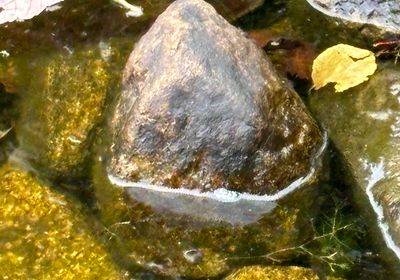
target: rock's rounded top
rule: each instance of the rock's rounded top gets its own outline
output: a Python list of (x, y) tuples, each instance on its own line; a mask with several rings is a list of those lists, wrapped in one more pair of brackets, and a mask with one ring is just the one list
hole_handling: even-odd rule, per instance
[(232, 26), (216, 12), (213, 7), (202, 0), (180, 1), (175, 2), (159, 17), (151, 28), (141, 39), (130, 56), (123, 75), (123, 90), (114, 114), (112, 124), (114, 139), (109, 170), (112, 174), (125, 180), (148, 183), (176, 188), (182, 187), (204, 191), (222, 188), (259, 194), (272, 193), (307, 175), (310, 171), (314, 153), (322, 141), (320, 132), (299, 98), (287, 82), (276, 74), (270, 61), (260, 49), (238, 29)]
[(350, 22), (373, 25), (386, 32), (398, 33), (400, 29), (400, 2), (397, 0), (378, 1), (374, 0), (307, 0), (314, 8), (332, 17), (336, 17)]

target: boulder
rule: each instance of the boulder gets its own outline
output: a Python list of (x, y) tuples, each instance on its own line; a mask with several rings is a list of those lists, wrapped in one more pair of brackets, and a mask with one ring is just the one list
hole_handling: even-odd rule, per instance
[(0, 273), (4, 279), (127, 279), (121, 269), (113, 262), (111, 257), (104, 247), (92, 234), (92, 230), (87, 223), (82, 206), (79, 202), (63, 194), (40, 182), (29, 173), (8, 164), (0, 168), (0, 177), (1, 181), (0, 188), (0, 249), (1, 253), (0, 260)]
[(371, 30), (365, 34), (382, 34), (376, 36), (381, 36), (384, 34), (397, 34), (400, 27), (400, 2), (396, 0), (389, 0), (378, 2), (374, 0), (306, 0), (312, 7), (332, 18), (349, 26), (353, 26), (357, 28), (364, 27)]
[[(234, 267), (242, 257), (260, 255), (301, 244), (311, 234), (310, 218), (314, 215), (318, 176), (321, 170), (320, 161), (325, 145), (324, 138), (300, 99), (288, 83), (277, 74), (265, 54), (239, 30), (230, 25), (208, 3), (198, 0), (178, 0), (167, 9), (137, 44), (124, 70), (122, 90), (111, 119), (112, 143), (108, 154), (96, 158), (98, 164), (94, 169), (94, 188), (100, 216), (114, 249), (119, 252), (119, 258), (131, 265), (139, 265), (162, 275), (200, 278), (219, 277)], [(289, 259), (295, 252), (284, 251), (275, 258)], [(262, 263), (271, 261), (255, 257)], [(101, 145), (97, 148), (102, 155)]]
[(333, 88), (328, 87), (312, 93), (310, 97), (310, 106), (316, 117), (327, 130), (334, 145), (339, 152), (343, 168), (349, 183), (353, 190), (356, 201), (365, 219), (369, 221), (371, 228), (375, 233), (376, 241), (383, 254), (384, 258), (391, 264), (395, 272), (399, 273), (400, 263), (400, 163), (400, 133), (400, 72), (396, 65), (389, 63), (384, 65), (380, 65), (377, 72), (372, 76), (369, 81), (342, 93), (335, 93)]
[(313, 168), (313, 160), (324, 140), (316, 124), (297, 95), (286, 80), (277, 75), (270, 61), (260, 49), (240, 31), (219, 16), (209, 4), (199, 0), (181, 1), (177, 0), (156, 21), (152, 27), (141, 39), (130, 56), (123, 75), (123, 89), (114, 113), (111, 125), (114, 135), (110, 161), (108, 165), (110, 176), (135, 183), (139, 186), (149, 184), (176, 189), (186, 188), (202, 192), (223, 189), (261, 195), (273, 195), (307, 176)]

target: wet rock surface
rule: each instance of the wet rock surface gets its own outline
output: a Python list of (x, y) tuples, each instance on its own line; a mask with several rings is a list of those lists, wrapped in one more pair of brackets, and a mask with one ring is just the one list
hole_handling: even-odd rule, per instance
[(380, 66), (377, 72), (372, 76), (368, 82), (339, 94), (328, 88), (313, 93), (310, 98), (310, 106), (316, 117), (327, 130), (342, 159), (343, 169), (348, 175), (348, 181), (353, 188), (357, 202), (361, 208), (365, 219), (371, 220), (370, 225), (376, 232), (375, 237), (380, 240), (379, 247), (388, 249), (385, 255), (393, 261), (392, 268), (399, 274), (400, 260), (400, 221), (399, 217), (400, 201), (399, 147), (400, 141), (399, 135), (400, 125), (400, 73), (398, 67), (389, 63)]
[(111, 79), (107, 63), (101, 56), (99, 50), (95, 48), (76, 52), (72, 54), (55, 54), (44, 61), (36, 60), (34, 68), (37, 77), (27, 86), (26, 91), (22, 93), (21, 104), (23, 111), (17, 126), (18, 139), (20, 143), (22, 157), (26, 157), (29, 161), (52, 176), (57, 177), (73, 177), (82, 175), (84, 162), (87, 158), (93, 130), (101, 119), (104, 105), (107, 95), (109, 83)]
[[(107, 229), (103, 234), (116, 258), (130, 267), (137, 266), (163, 276), (197, 278), (219, 277), (237, 266), (243, 257), (263, 255), (267, 252), (273, 252), (300, 244), (313, 233), (309, 218), (314, 216), (316, 208), (315, 200), (318, 188), (315, 183), (299, 189), (276, 202), (259, 201), (252, 205), (250, 201), (240, 201), (236, 204), (212, 200), (212, 206), (202, 198), (189, 196), (185, 199), (192, 201), (191, 211), (184, 209), (191, 205), (183, 205), (179, 200), (165, 202), (165, 193), (152, 191), (142, 196), (120, 187), (111, 185), (100, 161), (93, 173), (95, 177), (93, 182), (100, 219)], [(287, 260), (293, 257), (295, 252), (289, 251), (274, 255), (275, 259)], [(256, 258), (252, 261), (270, 264), (270, 259)], [(204, 215), (197, 213), (205, 210), (197, 206), (210, 207)], [(238, 210), (248, 215), (238, 219), (237, 214)], [(231, 204), (237, 209), (228, 213)], [(260, 213), (250, 213), (254, 210)]]
[[(123, 36), (128, 37), (135, 36), (147, 30), (157, 16), (164, 11), (174, 0), (154, 0), (134, 2), (142, 7), (144, 14), (139, 17), (130, 17), (126, 15), (127, 10), (122, 8), (113, 1), (105, 0), (88, 0), (83, 2), (78, 0), (71, 1), (63, 1), (57, 4), (56, 8), (53, 7), (52, 12), (46, 11), (30, 20), (19, 22), (8, 23), (0, 25), (0, 51), (6, 51), (13, 56), (32, 51), (32, 47), (47, 50), (61, 50), (65, 47), (72, 49), (78, 45), (84, 43), (92, 43), (100, 41), (102, 38), (119, 37)], [(233, 21), (262, 5), (265, 0), (210, 0), (209, 2), (216, 7), (221, 14), (228, 19)]]
[(367, 24), (376, 27), (383, 32), (397, 33), (400, 28), (400, 5), (399, 1), (395, 0), (378, 1), (372, 0), (307, 0), (314, 8), (331, 17), (337, 18), (349, 22), (363, 24)]
[(214, 0), (209, 0), (211, 1), (207, 1), (215, 7), (217, 11), (227, 19), (229, 20), (233, 20), (237, 19), (250, 12), (261, 6), (264, 2), (264, 0), (226, 0), (222, 1)]
[(299, 98), (287, 82), (276, 74), (269, 60), (258, 47), (216, 13), (212, 7), (203, 1), (176, 1), (158, 18), (152, 27), (137, 44), (128, 61), (123, 75), (123, 90), (114, 114), (112, 124), (115, 139), (112, 145), (112, 159), (108, 167), (111, 174), (128, 181), (145, 182), (175, 188), (199, 189), (203, 191), (223, 188), (260, 194), (270, 194), (283, 189), (294, 181), (307, 175), (312, 167), (312, 159), (323, 141), (320, 132)]
[(0, 273), (3, 279), (126, 279), (121, 270), (114, 263), (102, 244), (92, 234), (92, 230), (86, 222), (86, 218), (79, 207), (77, 201), (73, 201), (65, 195), (56, 191), (48, 186), (38, 182), (31, 174), (10, 165), (3, 165), (0, 170), (0, 177), (1, 181), (0, 188)]
[(241, 269), (225, 278), (225, 280), (280, 280), (316, 280), (320, 279), (315, 272), (310, 269), (300, 267), (292, 266), (269, 266), (265, 267), (259, 266), (250, 266)]

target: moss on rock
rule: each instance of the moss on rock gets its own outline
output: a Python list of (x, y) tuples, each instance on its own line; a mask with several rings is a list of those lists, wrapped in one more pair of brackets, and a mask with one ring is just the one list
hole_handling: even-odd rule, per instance
[(250, 266), (241, 269), (225, 278), (227, 280), (317, 280), (320, 278), (310, 269), (301, 267), (291, 266), (269, 266), (265, 267), (259, 266)]
[(92, 237), (90, 231), (80, 210), (73, 201), (64, 195), (53, 190), (49, 187), (40, 183), (27, 172), (5, 165), (0, 170), (0, 253), (0, 275), (5, 279), (124, 279), (120, 270), (112, 261), (106, 250), (96, 239)]
[(45, 58), (45, 62), (38, 60), (36, 74), (23, 98), (21, 119), (19, 123), (17, 135), (22, 147), (39, 167), (44, 167), (49, 170), (52, 175), (63, 176), (79, 173), (88, 153), (91, 133), (96, 125), (101, 119), (111, 77), (106, 62), (101, 56), (98, 49), (78, 51), (71, 55), (56, 54)]
[[(107, 228), (104, 232), (104, 237), (109, 240), (108, 244), (116, 257), (130, 267), (138, 266), (166, 276), (197, 278), (218, 277), (246, 261), (262, 264), (272, 263), (272, 259), (288, 260), (296, 256), (297, 252), (293, 250), (280, 250), (301, 244), (313, 233), (309, 223), (312, 216), (315, 203), (314, 197), (316, 193), (315, 185), (306, 186), (285, 198), (277, 202), (276, 207), (268, 213), (264, 214), (257, 222), (246, 225), (235, 226), (219, 221), (205, 221), (189, 215), (180, 215), (165, 209), (159, 212), (148, 203), (139, 201), (127, 194), (126, 189), (114, 186), (109, 183), (103, 166), (98, 162), (94, 169), (94, 188), (101, 221)], [(271, 259), (263, 257), (267, 252), (271, 253)], [(194, 261), (188, 253), (199, 257)]]

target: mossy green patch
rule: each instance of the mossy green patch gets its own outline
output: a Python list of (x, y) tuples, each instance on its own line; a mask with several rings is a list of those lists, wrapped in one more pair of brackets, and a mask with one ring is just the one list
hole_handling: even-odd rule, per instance
[(249, 266), (241, 269), (229, 276), (224, 279), (229, 280), (317, 280), (320, 278), (310, 269), (301, 267), (291, 266), (286, 267), (284, 266), (269, 266), (265, 267), (257, 266)]
[[(162, 275), (177, 277), (181, 276), (193, 278), (217, 277), (244, 263), (270, 263), (277, 260), (289, 260), (297, 255), (296, 250), (279, 250), (292, 247), (305, 241), (312, 234), (309, 220), (313, 215), (314, 199), (317, 189), (313, 186), (307, 186), (279, 202), (275, 209), (268, 213), (257, 222), (248, 225), (236, 226), (217, 221), (213, 222), (200, 221), (190, 216), (175, 214), (166, 210), (162, 212), (155, 210), (150, 206), (135, 200), (133, 196), (128, 196), (124, 189), (109, 184), (102, 165), (99, 161), (94, 169), (94, 187), (100, 219), (105, 226), (104, 237), (108, 239), (108, 244), (116, 257), (128, 266), (133, 267), (137, 266), (151, 270)], [(193, 251), (199, 257), (195, 260), (191, 259), (187, 252)], [(265, 257), (265, 253), (272, 253), (270, 258)]]
[(109, 84), (111, 78), (106, 61), (101, 57), (99, 49), (88, 49), (81, 51), (77, 51), (70, 55), (66, 54), (49, 55), (44, 61), (38, 60), (35, 75), (22, 99), (22, 115), (18, 127), (18, 138), (23, 148), (38, 166), (46, 168), (52, 175), (61, 176), (69, 176), (81, 172), (82, 165), (88, 154), (88, 148), (90, 141), (91, 133), (96, 125), (101, 119), (106, 98)]
[(29, 173), (6, 165), (0, 169), (0, 262), (0, 275), (5, 279), (124, 279), (120, 270), (112, 261), (104, 247), (93, 237), (82, 213), (76, 202), (40, 183)]

